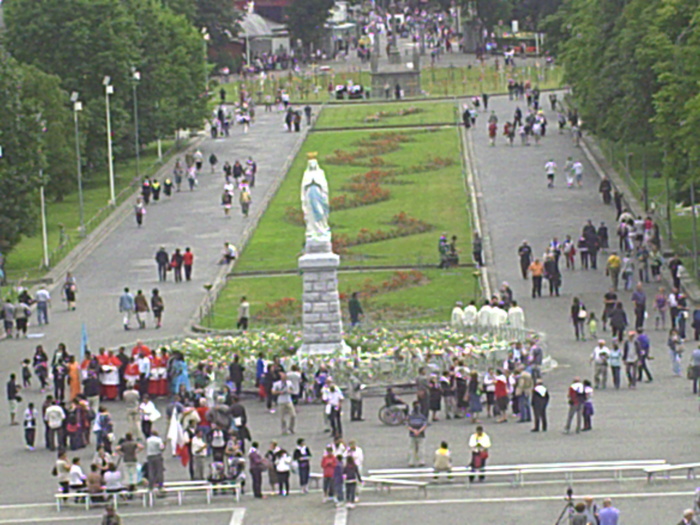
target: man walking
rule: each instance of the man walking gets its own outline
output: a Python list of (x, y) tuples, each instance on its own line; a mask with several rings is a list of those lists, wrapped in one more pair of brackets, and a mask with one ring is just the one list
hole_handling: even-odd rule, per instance
[(128, 331), (130, 328), (129, 326), (132, 313), (134, 313), (135, 309), (135, 300), (134, 296), (130, 292), (128, 287), (124, 288), (124, 293), (120, 296), (119, 303), (119, 310), (123, 315), (123, 323), (124, 329)]
[(610, 277), (612, 285), (612, 289), (616, 291), (619, 285), (619, 279), (621, 264), (621, 260), (616, 252), (612, 252), (608, 258), (606, 266), (606, 274)]
[(428, 418), (422, 413), (420, 403), (414, 400), (413, 409), (408, 418), (407, 423), (409, 431), (409, 466), (413, 467), (417, 465), (421, 466), (425, 466), (424, 457), (425, 431), (428, 424)]
[(350, 421), (365, 421), (362, 417), (363, 402), (362, 393), (363, 386), (357, 375), (353, 372), (351, 375), (349, 385), (349, 395), (351, 406)]
[(527, 241), (525, 239), (522, 244), (518, 249), (518, 253), (520, 264), (521, 271), (523, 279), (527, 279), (528, 275), (527, 276), (528, 270), (532, 262), (532, 250)]
[(629, 388), (633, 389), (636, 387), (637, 375), (637, 370), (639, 359), (639, 355), (640, 349), (638, 341), (636, 339), (636, 333), (633, 331), (629, 331), (628, 338), (623, 345), (623, 360), (625, 364), (626, 373), (628, 380), (628, 384)]
[(51, 296), (46, 287), (42, 285), (36, 293), (35, 298), (37, 306), (37, 316), (39, 325), (45, 324), (49, 324), (48, 315), (48, 309), (51, 303)]
[(571, 424), (573, 420), (574, 416), (576, 416), (576, 434), (580, 433), (584, 400), (585, 395), (583, 383), (581, 381), (579, 377), (575, 377), (568, 390), (568, 394), (567, 394), (569, 409), (566, 424), (564, 431), (565, 434), (570, 434)]
[(272, 388), (272, 394), (278, 396), (277, 401), (280, 414), (282, 433), (284, 436), (288, 433), (294, 434), (296, 413), (292, 398), (292, 394), (294, 390), (293, 384), (288, 379), (286, 373), (280, 372), (278, 381), (274, 382)]
[(162, 489), (164, 481), (163, 474), (164, 470), (162, 453), (165, 448), (165, 444), (158, 434), (157, 430), (152, 430), (151, 435), (146, 439), (146, 445), (149, 489), (152, 490), (156, 487)]
[(594, 388), (597, 389), (601, 388), (605, 390), (607, 381), (608, 362), (610, 355), (610, 351), (605, 344), (605, 340), (600, 339), (597, 346), (593, 350), (590, 360), (594, 365), (595, 369), (594, 374)]
[(532, 394), (532, 407), (534, 415), (534, 427), (531, 432), (540, 432), (540, 423), (543, 432), (547, 432), (547, 419), (546, 412), (549, 401), (549, 393), (547, 389), (544, 385), (542, 379), (537, 379)]
[(636, 288), (632, 295), (631, 299), (635, 306), (635, 329), (638, 330), (643, 327), (646, 309), (646, 296), (643, 290), (643, 286), (641, 282), (636, 284)]
[(155, 261), (157, 262), (158, 272), (159, 281), (164, 282), (167, 278), (167, 272), (170, 259), (169, 255), (162, 245), (155, 255)]
[(642, 328), (637, 330), (637, 341), (639, 350), (638, 373), (637, 381), (641, 383), (644, 373), (647, 377), (647, 382), (652, 382), (653, 380), (652, 376), (647, 366), (647, 362), (650, 358), (650, 341), (649, 337)]
[(193, 267), (194, 255), (189, 247), (186, 247), (183, 256), (183, 264), (185, 273), (185, 277), (186, 281), (191, 281), (192, 271)]
[(542, 297), (542, 281), (544, 273), (544, 266), (539, 259), (535, 259), (529, 266), (528, 270), (532, 276), (532, 298)]

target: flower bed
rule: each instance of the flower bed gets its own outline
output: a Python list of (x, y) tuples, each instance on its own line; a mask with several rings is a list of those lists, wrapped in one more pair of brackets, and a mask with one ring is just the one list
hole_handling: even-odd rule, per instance
[(400, 117), (412, 115), (424, 112), (423, 108), (411, 107), (408, 108), (402, 108), (397, 111), (380, 111), (376, 113), (369, 115), (365, 117), (364, 122), (369, 123), (375, 123), (380, 121), (385, 118), (396, 117)]
[(453, 364), (456, 360), (465, 366), (483, 369), (505, 358), (509, 349), (510, 341), (498, 338), (489, 334), (483, 335), (455, 331), (447, 329), (401, 330), (377, 329), (366, 332), (351, 332), (345, 335), (345, 340), (352, 352), (347, 354), (339, 352), (330, 355), (311, 358), (297, 354), (303, 342), (300, 332), (291, 330), (250, 332), (241, 335), (198, 339), (187, 339), (170, 344), (170, 349), (182, 352), (189, 362), (192, 369), (197, 363), (206, 362), (225, 377), (227, 368), (236, 353), (244, 361), (248, 379), (252, 378), (256, 359), (261, 352), (267, 360), (278, 356), (286, 368), (296, 363), (305, 371), (311, 371), (322, 362), (328, 366), (333, 376), (342, 383), (350, 368), (356, 365), (358, 374), (366, 381), (387, 380), (382, 375), (383, 370), (393, 382), (412, 381), (419, 366), (428, 366), (435, 371), (439, 372)]
[(393, 217), (390, 223), (397, 227), (387, 230), (378, 229), (374, 231), (365, 228), (361, 229), (355, 237), (351, 237), (345, 234), (338, 234), (333, 236), (333, 249), (336, 254), (343, 254), (350, 247), (363, 244), (374, 243), (396, 238), (409, 236), (427, 232), (433, 229), (432, 225), (421, 220), (408, 216), (405, 212), (401, 212)]

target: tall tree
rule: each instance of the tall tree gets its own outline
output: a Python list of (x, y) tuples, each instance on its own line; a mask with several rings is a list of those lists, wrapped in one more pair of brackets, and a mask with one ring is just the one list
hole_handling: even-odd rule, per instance
[(2, 152), (0, 159), (0, 236), (0, 250), (9, 251), (19, 240), (21, 236), (31, 234), (35, 230), (38, 204), (39, 171), (45, 164), (43, 155), (37, 146), (41, 143), (41, 121), (34, 108), (21, 96), (25, 86), (20, 66), (0, 47), (0, 145)]
[(333, 0), (295, 0), (286, 8), (287, 25), (291, 37), (295, 40), (301, 41), (305, 50), (309, 51), (313, 48), (318, 48), (327, 32), (325, 25), (329, 17), (329, 12), (334, 4)]
[(67, 104), (69, 96), (65, 91), (61, 89), (60, 80), (57, 76), (48, 74), (31, 65), (22, 65), (19, 70), (23, 88), (21, 93), (23, 101), (41, 115), (41, 119), (44, 124), (41, 139), (42, 150), (46, 161), (45, 177), (47, 194), (59, 201), (76, 187), (75, 145), (71, 112)]
[(138, 83), (139, 133), (141, 143), (147, 143), (176, 129), (193, 128), (201, 125), (207, 111), (205, 78), (206, 70), (201, 35), (184, 16), (176, 14), (162, 5), (159, 0), (126, 0), (134, 17), (137, 30), (137, 44), (140, 50), (140, 59), (132, 66), (140, 72), (141, 79)]
[(35, 65), (45, 71), (59, 76), (66, 92), (78, 91), (87, 108), (94, 111), (86, 111), (83, 117), (85, 135), (87, 139), (86, 162), (91, 166), (98, 168), (106, 164), (105, 115), (104, 107), (105, 99), (104, 76), (110, 76), (115, 91), (111, 99), (112, 130), (116, 148), (115, 155), (119, 155), (124, 147), (128, 148), (131, 143), (130, 113), (127, 108), (131, 98), (130, 82), (132, 65), (137, 62), (140, 54), (137, 45), (138, 40), (133, 17), (122, 0), (45, 0), (38, 2), (31, 0), (6, 0), (4, 4), (7, 32), (5, 40), (11, 53), (21, 61)]

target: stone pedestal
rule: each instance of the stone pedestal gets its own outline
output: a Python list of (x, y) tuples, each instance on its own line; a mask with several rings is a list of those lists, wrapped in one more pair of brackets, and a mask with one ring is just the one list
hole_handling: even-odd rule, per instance
[(340, 257), (332, 252), (330, 242), (325, 243), (311, 243), (307, 242), (305, 254), (299, 258), (299, 267), (302, 273), (303, 281), (303, 344), (300, 352), (311, 355), (330, 353), (347, 348), (342, 338), (342, 325), (337, 275), (337, 271), (340, 261)]

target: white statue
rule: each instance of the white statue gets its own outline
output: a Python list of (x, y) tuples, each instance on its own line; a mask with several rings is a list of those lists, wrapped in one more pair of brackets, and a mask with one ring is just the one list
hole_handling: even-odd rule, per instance
[(319, 166), (315, 153), (309, 153), (307, 168), (304, 173), (301, 186), (301, 194), (302, 208), (306, 225), (306, 241), (331, 242), (331, 233), (328, 219), (330, 210), (328, 184), (324, 172)]

